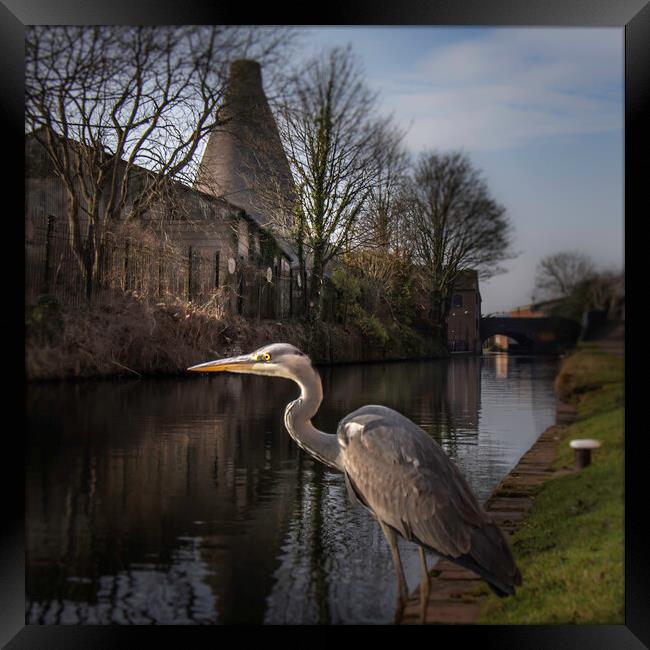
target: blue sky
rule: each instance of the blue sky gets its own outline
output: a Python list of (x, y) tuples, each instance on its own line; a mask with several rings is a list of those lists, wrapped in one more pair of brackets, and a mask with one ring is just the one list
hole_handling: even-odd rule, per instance
[(305, 57), (330, 46), (351, 44), (366, 73), (368, 86), (379, 92), (381, 112), (393, 114), (397, 123), (408, 129), (404, 144), (414, 155), (426, 149), (463, 149), (482, 172), (495, 198), (506, 207), (515, 228), (514, 249), (521, 254), (505, 265), (509, 271), (482, 283), (483, 313), (497, 312), (530, 302), (537, 262), (546, 255), (561, 250), (579, 250), (591, 256), (600, 268), (622, 269), (624, 229), (623, 213), (624, 37), (622, 28), (418, 28), (350, 27), (305, 28), (301, 50)]

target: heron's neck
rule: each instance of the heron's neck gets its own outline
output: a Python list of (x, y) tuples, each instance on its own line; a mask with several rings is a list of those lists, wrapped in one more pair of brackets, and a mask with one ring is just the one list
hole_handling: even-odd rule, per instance
[(320, 431), (312, 425), (311, 419), (316, 413), (322, 401), (322, 384), (317, 371), (311, 369), (310, 373), (296, 380), (301, 390), (300, 398), (287, 405), (285, 412), (285, 425), (289, 433), (298, 445), (320, 461), (331, 467), (342, 471), (343, 467), (340, 458), (340, 450), (337, 436)]

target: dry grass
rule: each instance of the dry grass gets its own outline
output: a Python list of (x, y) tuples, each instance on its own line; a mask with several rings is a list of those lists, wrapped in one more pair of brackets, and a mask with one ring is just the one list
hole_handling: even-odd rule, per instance
[(273, 341), (284, 340), (304, 346), (303, 328), (294, 323), (291, 327), (275, 322), (258, 323), (236, 316), (226, 314), (220, 305), (218, 296), (210, 303), (198, 306), (181, 300), (151, 304), (135, 295), (127, 295), (87, 310), (62, 310), (54, 303), (46, 303), (30, 310), (27, 315), (26, 371), (28, 380), (44, 380), (74, 377), (93, 377), (113, 375), (144, 375), (180, 373), (190, 365), (213, 358), (238, 354)]
[(330, 363), (437, 357), (445, 353), (435, 346), (432, 336), (426, 337), (407, 327), (388, 328), (388, 341), (379, 342), (357, 325), (318, 324), (315, 329), (302, 320), (259, 321), (229, 314), (223, 309), (224, 299), (218, 292), (210, 303), (200, 305), (176, 299), (155, 304), (132, 292), (88, 309), (64, 309), (52, 296), (42, 296), (38, 304), (26, 310), (26, 373), (28, 380), (45, 380), (115, 376), (151, 376), (183, 373), (188, 366), (207, 360), (244, 353), (273, 342), (290, 342), (306, 352), (315, 363)]

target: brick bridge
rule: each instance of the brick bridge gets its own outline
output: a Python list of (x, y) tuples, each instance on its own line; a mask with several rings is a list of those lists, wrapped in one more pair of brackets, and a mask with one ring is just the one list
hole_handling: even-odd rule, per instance
[(574, 345), (580, 333), (580, 326), (573, 321), (558, 317), (529, 318), (507, 317), (485, 317), (480, 319), (480, 332), (481, 342), (495, 335), (503, 335), (516, 340), (522, 350), (530, 351), (534, 353), (557, 353), (568, 347)]

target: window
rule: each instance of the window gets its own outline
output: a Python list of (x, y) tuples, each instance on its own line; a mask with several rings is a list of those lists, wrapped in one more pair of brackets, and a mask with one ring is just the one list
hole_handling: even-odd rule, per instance
[(461, 307), (463, 306), (463, 302), (462, 295), (460, 294), (453, 294), (452, 301), (452, 306), (455, 307)]

